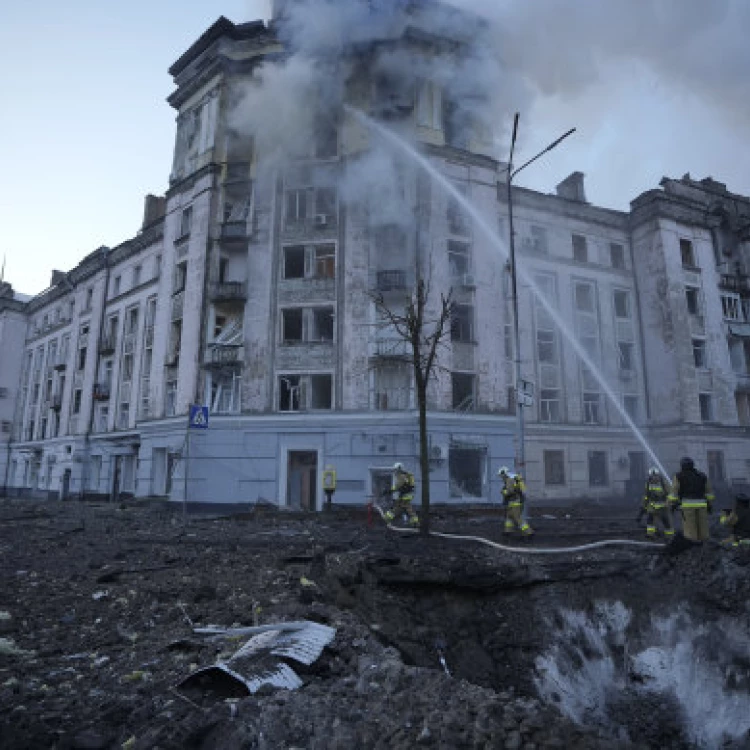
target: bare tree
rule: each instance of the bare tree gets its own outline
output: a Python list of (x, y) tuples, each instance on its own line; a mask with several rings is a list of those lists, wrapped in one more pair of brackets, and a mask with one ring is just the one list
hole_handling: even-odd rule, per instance
[(427, 424), (427, 392), (428, 386), (438, 367), (438, 349), (450, 333), (450, 325), (453, 307), (452, 290), (445, 294), (441, 293), (439, 306), (434, 314), (429, 311), (430, 283), (420, 278), (402, 310), (395, 308), (387, 303), (382, 293), (376, 293), (371, 296), (384, 325), (395, 331), (397, 337), (407, 342), (411, 353), (407, 358), (412, 366), (419, 417), (419, 426), (421, 493), (420, 531), (425, 535), (429, 533), (430, 515), (430, 476)]

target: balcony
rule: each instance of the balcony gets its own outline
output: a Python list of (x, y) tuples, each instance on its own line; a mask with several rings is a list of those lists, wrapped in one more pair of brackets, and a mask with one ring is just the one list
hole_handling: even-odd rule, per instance
[(57, 371), (62, 371), (66, 369), (67, 365), (66, 361), (67, 357), (63, 355), (62, 357), (58, 357), (55, 361), (53, 365), (53, 369)]
[(410, 342), (399, 338), (379, 338), (374, 341), (372, 349), (372, 356), (381, 359), (409, 359), (413, 354)]
[(247, 220), (243, 219), (242, 220), (226, 221), (221, 224), (220, 231), (220, 240), (224, 243), (228, 244), (237, 243), (243, 243), (249, 238), (250, 234)]
[(116, 336), (103, 336), (99, 342), (99, 354), (103, 356), (114, 354), (116, 347)]
[(743, 274), (735, 274), (731, 275), (725, 274), (721, 274), (719, 286), (724, 290), (741, 294), (750, 294), (750, 277)]
[(102, 401), (109, 400), (111, 391), (111, 386), (109, 382), (102, 382), (94, 384), (93, 395), (93, 399)]
[(165, 367), (171, 368), (179, 366), (179, 361), (180, 355), (179, 346), (170, 350), (167, 354), (165, 360)]
[(215, 282), (211, 284), (209, 293), (211, 302), (215, 303), (228, 302), (245, 302), (247, 298), (247, 291), (245, 282), (230, 281), (232, 282)]
[(385, 270), (377, 271), (375, 277), (375, 289), (379, 292), (385, 292), (405, 290), (410, 286), (410, 281), (409, 274), (404, 270), (397, 270)]
[(206, 369), (223, 368), (234, 368), (242, 366), (244, 359), (242, 345), (237, 345), (215, 344), (210, 346), (210, 350), (207, 353), (205, 365)]

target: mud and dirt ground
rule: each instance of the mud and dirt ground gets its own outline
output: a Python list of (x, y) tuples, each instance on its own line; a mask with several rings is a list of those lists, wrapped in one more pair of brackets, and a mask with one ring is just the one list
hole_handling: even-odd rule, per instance
[[(738, 560), (727, 579), (727, 554), (713, 546), (669, 556), (660, 549), (611, 548), (550, 557), (511, 554), (470, 542), (396, 534), (361, 511), (300, 515), (261, 509), (231, 516), (183, 515), (181, 506), (158, 503), (94, 504), (0, 500), (0, 747), (77, 749), (202, 748), (501, 748), (531, 750), (542, 748), (690, 747), (677, 727), (645, 721), (619, 742), (597, 729), (576, 727), (553, 708), (540, 704), (534, 682), (534, 661), (544, 647), (557, 605), (587, 605), (598, 597), (614, 596), (648, 606), (692, 599), (705, 611), (740, 612), (749, 597), (747, 561)], [(197, 626), (250, 626), (302, 620), (323, 623), (336, 629), (335, 638), (311, 666), (289, 662), (305, 684), (295, 691), (265, 687), (252, 696), (228, 696), (220, 690), (188, 693), (179, 686), (192, 673), (226, 656), (226, 644), (208, 641), (193, 633)], [(532, 520), (538, 532), (529, 547), (569, 546), (607, 538), (642, 538), (633, 512), (593, 508), (535, 510)], [(502, 540), (499, 514), (439, 509), (434, 516), (433, 529)]]

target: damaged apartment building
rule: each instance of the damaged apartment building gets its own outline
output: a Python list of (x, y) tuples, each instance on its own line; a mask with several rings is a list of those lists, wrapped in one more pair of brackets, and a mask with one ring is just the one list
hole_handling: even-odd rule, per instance
[[(24, 355), (0, 362), (0, 482), (9, 494), (163, 497), (224, 504), (268, 500), (290, 508), (321, 509), (320, 475), (329, 464), (338, 471), (337, 503), (361, 503), (388, 484), (395, 460), (416, 471), (419, 447), (416, 404), (407, 344), (377, 316), (374, 294), (399, 311), (419, 278), (429, 279), (433, 305), (450, 288), (454, 302), (451, 323), (427, 397), (432, 496), (438, 502), (485, 502), (498, 498), (497, 467), (513, 464), (516, 432), (510, 279), (506, 257), (446, 191), (351, 112), (358, 109), (406, 138), (461, 192), (507, 244), (508, 220), (504, 165), (494, 158), (482, 78), (462, 76), (462, 65), (476, 58), (484, 25), (461, 11), (427, 1), (392, 3), (386, 13), (364, 3), (342, 43), (301, 37), (295, 2), (278, 4), (270, 24), (217, 21), (171, 67), (176, 88), (168, 100), (177, 112), (174, 160), (165, 197), (147, 196), (142, 230), (120, 247), (96, 249), (69, 272), (54, 272), (49, 289), (23, 302), (6, 286), (0, 293), (0, 345)], [(750, 201), (713, 180), (669, 179), (634, 200), (628, 213), (588, 204), (581, 173), (573, 173), (551, 195), (515, 187), (514, 214), (518, 260), (603, 372), (606, 382), (668, 468), (690, 454), (720, 487), (747, 482), (750, 415)], [(531, 496), (549, 501), (622, 495), (642, 482), (649, 465), (646, 453), (526, 284), (519, 289), (522, 371), (534, 388), (533, 404), (525, 407), (527, 480)], [(208, 406), (208, 429), (189, 429), (191, 405)]]

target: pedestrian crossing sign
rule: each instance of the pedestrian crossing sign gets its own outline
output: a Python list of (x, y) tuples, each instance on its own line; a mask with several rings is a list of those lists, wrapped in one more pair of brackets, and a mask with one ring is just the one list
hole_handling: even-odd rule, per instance
[(189, 427), (197, 429), (208, 429), (208, 407), (199, 405), (191, 405), (189, 417)]

